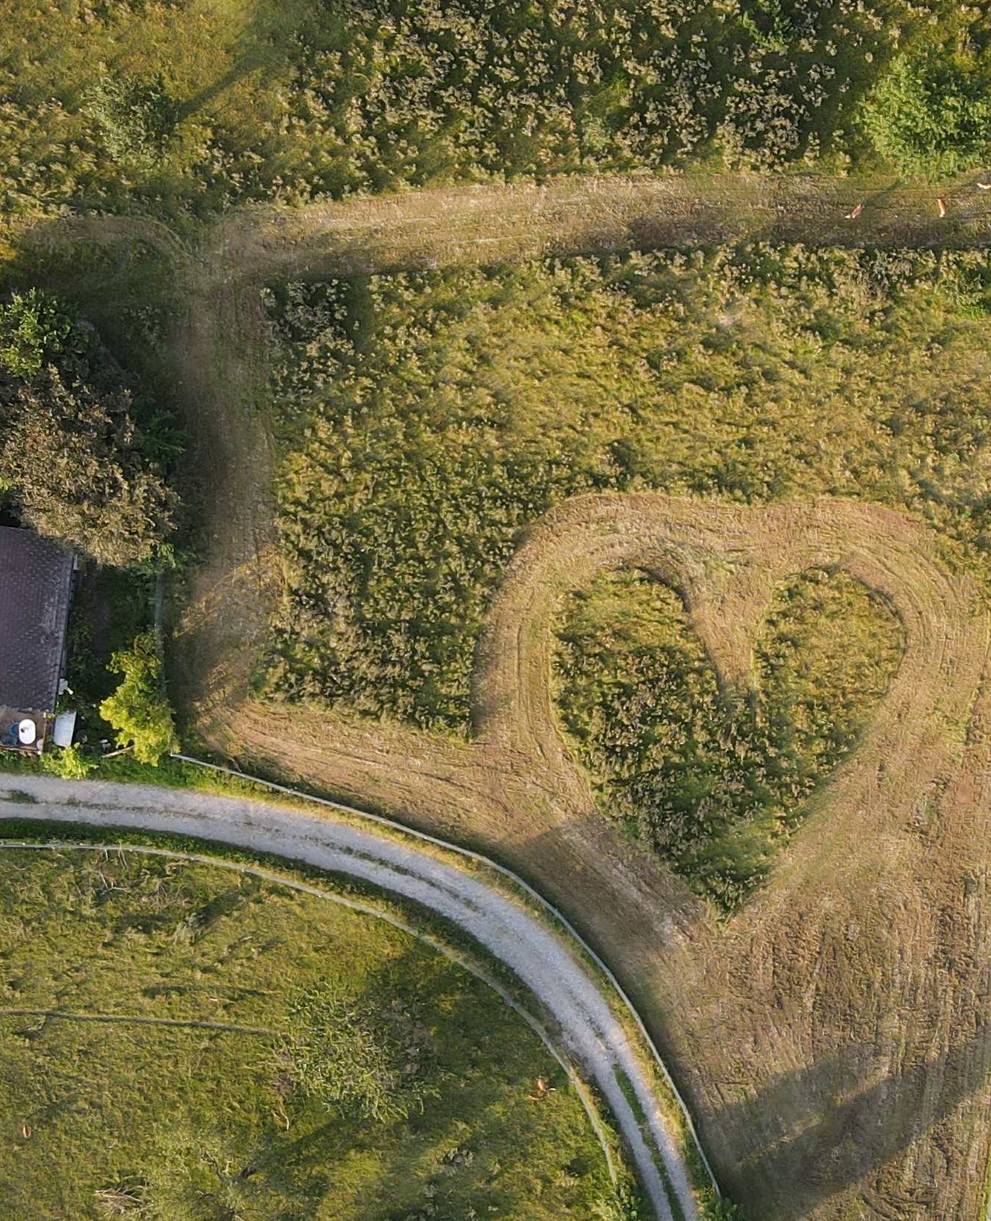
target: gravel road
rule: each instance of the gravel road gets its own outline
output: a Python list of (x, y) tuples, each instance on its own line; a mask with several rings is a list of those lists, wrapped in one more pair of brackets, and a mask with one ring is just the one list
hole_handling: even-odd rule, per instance
[[(530, 913), (496, 889), (412, 845), (383, 834), (357, 829), (330, 816), (309, 816), (298, 809), (198, 792), (99, 782), (70, 782), (42, 776), (0, 774), (0, 798), (9, 817), (54, 821), (200, 837), (300, 861), (320, 869), (356, 877), (415, 902), (448, 919), (506, 964), (541, 1001), (559, 1025), (562, 1042), (603, 1096), (623, 1134), (642, 1183), (659, 1219), (694, 1221), (699, 1213), (678, 1137), (663, 1117), (637, 1054), (607, 1002), (603, 985), (567, 946)], [(627, 1097), (634, 1094), (646, 1123), (641, 1122)]]

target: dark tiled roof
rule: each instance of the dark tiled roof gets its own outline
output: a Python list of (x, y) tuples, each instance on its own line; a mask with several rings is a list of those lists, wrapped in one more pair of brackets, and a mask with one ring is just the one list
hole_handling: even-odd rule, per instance
[(52, 542), (24, 529), (0, 527), (0, 704), (26, 711), (51, 711), (57, 698), (68, 615), (73, 563), (72, 556)]

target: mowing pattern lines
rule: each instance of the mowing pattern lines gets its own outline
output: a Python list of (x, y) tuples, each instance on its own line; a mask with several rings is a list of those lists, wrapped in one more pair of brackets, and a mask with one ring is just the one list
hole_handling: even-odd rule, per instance
[[(664, 181), (601, 179), (411, 195), (286, 212), (251, 210), (235, 214), (198, 246), (174, 256), (188, 307), (175, 336), (177, 378), (204, 478), (211, 535), (177, 634), (183, 700), (210, 746), (499, 855), (556, 901), (591, 938), (633, 995), (687, 1093), (723, 1181), (762, 1218), (897, 1217), (957, 1218), (978, 1213), (987, 1163), (991, 995), (987, 825), (991, 747), (986, 608), (979, 590), (948, 561), (935, 535), (896, 513), (833, 501), (750, 510), (651, 496), (584, 497), (560, 507), (530, 530), (491, 609), (472, 689), (476, 738), (469, 743), (251, 700), (249, 677), (280, 587), (271, 502), (273, 449), (258, 408), (264, 394), (263, 323), (256, 290), (263, 282), (654, 244), (750, 239), (883, 246), (987, 245), (987, 198), (970, 179), (947, 193), (948, 217), (939, 218), (925, 192), (874, 182), (688, 176)], [(646, 567), (681, 588), (697, 630), (725, 682), (747, 684), (754, 632), (775, 579), (813, 563), (839, 565), (887, 599), (905, 628), (903, 663), (862, 745), (837, 771), (757, 898), (722, 926), (662, 864), (607, 824), (558, 735), (550, 694), (550, 619), (564, 594), (611, 567)], [(63, 245), (87, 234), (71, 222), (44, 222), (35, 239)], [(855, 221), (844, 216), (861, 199), (866, 205)]]
[[(892, 1199), (937, 1190), (924, 1215), (959, 1217), (981, 1190), (959, 1167), (980, 1161), (987, 1137), (976, 1117), (986, 1090), (983, 1078), (955, 1066), (983, 1052), (957, 1044), (989, 999), (984, 972), (970, 956), (986, 938), (955, 902), (960, 853), (932, 854), (932, 831), (969, 845), (969, 874), (979, 876), (984, 849), (973, 828), (980, 811), (952, 781), (969, 770), (966, 740), (987, 659), (987, 614), (969, 578), (948, 571), (931, 532), (895, 512), (834, 500), (750, 510), (648, 494), (579, 497), (557, 508), (528, 533), (493, 604), (479, 650), (475, 687), (476, 740), (464, 745), (391, 726), (356, 726), (319, 712), (246, 702), (226, 709), (214, 740), (325, 787), (374, 801), (421, 825), (494, 847), (577, 917), (647, 1011), (698, 1111), (722, 1175), (744, 1198), (764, 1201), (768, 1217), (830, 1216), (852, 1198)], [(561, 738), (551, 697), (552, 622), (564, 594), (619, 566), (640, 568), (677, 586), (724, 685), (749, 685), (753, 642), (777, 582), (811, 567), (840, 567), (883, 597), (901, 621), (905, 645), (901, 665), (857, 751), (836, 772), (761, 893), (723, 926), (662, 865), (617, 834), (596, 811), (587, 779), (571, 760)], [(890, 1075), (896, 1104), (833, 1165), (808, 1170), (814, 1135), (837, 1106), (836, 1089), (853, 1096), (856, 1122)], [(951, 1083), (926, 1091), (915, 1065), (944, 1057), (954, 1066)]]

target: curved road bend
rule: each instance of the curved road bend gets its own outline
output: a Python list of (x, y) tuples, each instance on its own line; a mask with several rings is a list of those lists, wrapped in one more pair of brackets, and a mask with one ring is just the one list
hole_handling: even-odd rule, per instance
[[(326, 817), (309, 816), (299, 809), (193, 791), (0, 773), (0, 817), (42, 820), (197, 837), (302, 862), (322, 870), (354, 877), (411, 900), (451, 921), (511, 969), (540, 1000), (558, 1024), (565, 1047), (602, 1094), (622, 1134), (659, 1221), (697, 1220), (698, 1209), (678, 1137), (663, 1117), (641, 1065), (622, 1026), (610, 1008), (599, 982), (540, 921), (499, 891), (408, 843)], [(643, 1128), (627, 1098), (626, 1088), (633, 1091), (647, 1123)]]

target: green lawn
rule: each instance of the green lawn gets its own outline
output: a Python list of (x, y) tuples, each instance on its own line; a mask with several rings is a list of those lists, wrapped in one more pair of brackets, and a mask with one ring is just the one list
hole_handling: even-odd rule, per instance
[[(233, 1218), (379, 1219), (618, 1217), (603, 1154), (565, 1076), (535, 1036), (487, 987), (407, 934), (330, 903), (221, 868), (148, 857), (0, 850), (0, 1086), (4, 1099), (4, 1139), (0, 1145), (0, 1191), (6, 1215), (18, 1218), (144, 1216), (170, 1221)], [(14, 1009), (205, 1020), (244, 1029), (216, 1030), (11, 1015)], [(541, 1075), (554, 1088), (544, 1101), (529, 1099)], [(390, 1105), (373, 1105), (384, 1089)]]

